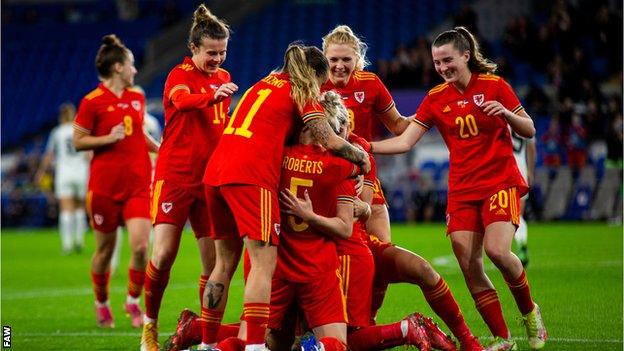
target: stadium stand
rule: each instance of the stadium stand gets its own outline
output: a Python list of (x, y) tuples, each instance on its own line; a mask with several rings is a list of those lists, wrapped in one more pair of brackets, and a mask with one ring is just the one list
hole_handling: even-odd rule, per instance
[[(622, 3), (613, 1), (509, 1), (502, 3), (506, 10), (493, 17), (482, 9), (493, 9), (491, 0), (458, 1), (292, 0), (234, 1), (205, 1), (230, 22), (234, 31), (225, 68), (229, 69), (242, 92), (269, 70), (280, 65), (282, 49), (295, 39), (319, 46), (321, 36), (338, 23), (349, 24), (369, 45), (371, 66), (391, 90), (403, 115), (410, 115), (425, 91), (439, 79), (431, 66), (429, 47), (432, 33), (458, 25), (466, 25), (481, 37), (486, 55), (499, 63), (499, 73), (512, 83), (535, 122), (537, 132), (538, 166), (528, 212), (531, 218), (602, 219), (621, 217), (622, 159)], [(62, 1), (32, 2), (8, 1), (2, 3), (2, 152), (2, 225), (42, 225), (34, 215), (18, 222), (11, 219), (22, 208), (35, 208), (49, 198), (32, 183), (28, 164), (36, 164), (45, 142), (44, 137), (56, 122), (56, 110), (63, 101), (76, 102), (97, 82), (92, 60), (97, 49), (95, 44), (105, 34), (116, 32), (135, 53), (139, 73), (138, 80), (144, 86), (156, 116), (162, 119), (162, 113), (158, 111), (166, 71), (187, 52), (185, 39), (189, 16), (197, 3), (162, 0), (130, 0), (131, 8), (120, 8), (117, 1), (92, 0), (72, 2)], [(403, 159), (380, 163), (380, 172), (387, 194), (401, 191), (406, 204), (393, 219), (404, 218), (424, 198), (435, 200), (435, 219), (443, 219), (448, 164), (437, 158), (426, 159), (426, 152), (418, 152), (418, 163), (412, 154)], [(434, 196), (402, 181), (411, 171), (432, 187)], [(33, 205), (18, 205), (33, 198)], [(595, 182), (587, 179), (589, 172), (594, 174)], [(571, 123), (580, 118), (579, 126)]]

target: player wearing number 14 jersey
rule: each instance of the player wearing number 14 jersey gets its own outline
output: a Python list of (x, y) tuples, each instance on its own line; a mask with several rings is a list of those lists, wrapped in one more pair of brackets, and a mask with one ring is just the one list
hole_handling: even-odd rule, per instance
[(230, 81), (230, 73), (219, 67), (225, 62), (230, 31), (228, 26), (213, 14), (202, 4), (196, 9), (189, 37), (189, 48), (192, 54), (170, 72), (165, 83), (163, 98), (165, 114), (165, 126), (162, 143), (157, 161), (151, 200), (151, 212), (155, 235), (152, 255), (146, 271), (146, 306), (145, 321), (141, 343), (141, 350), (146, 351), (158, 350), (157, 321), (162, 298), (169, 279), (170, 271), (178, 252), (183, 228), (188, 219), (196, 237), (202, 264), (202, 271), (199, 281), (200, 302), (206, 280), (214, 266), (214, 241), (208, 236), (207, 209), (202, 180), (206, 164), (222, 135), (232, 95), (238, 87)]
[(443, 137), (450, 153), (449, 188), (447, 211), (447, 232), (450, 237), (454, 251), (478, 310), (494, 336), (487, 350), (511, 350), (517, 348), (505, 323), (497, 294), (483, 267), (482, 250), (486, 253), (503, 275), (516, 301), (517, 306), (522, 315), (531, 349), (539, 349), (544, 346), (547, 336), (539, 307), (533, 302), (526, 274), (519, 259), (511, 251), (511, 243), (519, 222), (520, 197), (529, 190), (518, 169), (513, 153), (509, 127), (519, 135), (529, 138), (536, 134), (533, 122), (523, 108), (510, 86), (500, 77), (493, 75), (496, 65), (483, 58), (473, 35), (462, 26), (438, 35), (432, 46), (432, 55), (435, 69), (446, 82), (431, 89), (418, 109), (412, 124), (399, 137), (372, 144), (373, 151), (381, 153), (397, 153), (409, 150), (427, 130), (435, 126)]

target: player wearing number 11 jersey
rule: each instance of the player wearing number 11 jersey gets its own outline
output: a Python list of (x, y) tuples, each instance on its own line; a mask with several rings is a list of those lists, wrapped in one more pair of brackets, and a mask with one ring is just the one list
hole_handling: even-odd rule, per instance
[(433, 60), (436, 70), (446, 82), (430, 90), (418, 110), (412, 124), (399, 137), (372, 144), (373, 151), (380, 153), (397, 153), (409, 150), (429, 128), (436, 126), (444, 139), (450, 154), (449, 189), (447, 212), (447, 229), (454, 251), (478, 310), (495, 338), (487, 350), (511, 350), (517, 348), (504, 321), (498, 296), (483, 267), (482, 250), (486, 253), (503, 275), (515, 299), (523, 318), (531, 348), (538, 349), (543, 347), (547, 338), (539, 307), (533, 302), (526, 274), (519, 259), (510, 251), (514, 233), (519, 223), (520, 197), (529, 190), (519, 171), (513, 155), (512, 142), (508, 126), (519, 135), (529, 138), (536, 134), (533, 122), (523, 108), (509, 85), (500, 77), (493, 75), (496, 65), (483, 58), (473, 35), (462, 26), (438, 35), (432, 46)]
[(216, 265), (206, 285), (202, 315), (204, 326), (203, 344), (214, 345), (217, 331), (222, 318), (230, 280), (238, 262), (242, 249), (242, 237), (250, 256), (251, 268), (245, 288), (243, 318), (247, 325), (246, 336), (238, 334), (250, 349), (262, 349), (269, 314), (270, 286), (276, 259), (280, 219), (276, 193), (278, 187), (285, 142), (301, 127), (309, 128), (318, 143), (334, 152), (338, 155), (362, 166), (366, 172), (371, 166), (365, 154), (334, 134), (324, 117), (318, 98), (320, 94), (320, 86), (327, 78), (328, 63), (319, 49), (292, 43), (285, 52), (284, 67), (278, 72), (272, 73), (247, 90), (239, 102), (207, 166), (204, 178), (211, 225), (211, 237), (215, 239), (216, 255)]

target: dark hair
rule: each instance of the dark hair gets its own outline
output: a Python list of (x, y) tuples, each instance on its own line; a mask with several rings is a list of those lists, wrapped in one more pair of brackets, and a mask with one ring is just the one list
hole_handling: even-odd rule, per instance
[(292, 86), (291, 91), (291, 95), (293, 99), (300, 108), (304, 106), (306, 102), (317, 100), (320, 94), (320, 87), (317, 79), (327, 75), (329, 68), (329, 64), (322, 51), (314, 46), (305, 46), (299, 42), (289, 44), (284, 56), (284, 64), (280, 71), (289, 74)]
[(468, 64), (469, 69), (474, 72), (485, 73), (493, 73), (497, 70), (497, 65), (483, 56), (480, 50), (479, 44), (473, 34), (469, 30), (462, 26), (453, 28), (453, 30), (445, 31), (437, 36), (432, 45), (434, 47), (439, 47), (446, 44), (452, 43), (455, 48), (462, 53), (466, 51), (470, 51), (470, 57)]
[(219, 40), (229, 38), (231, 32), (229, 26), (224, 21), (213, 15), (207, 7), (203, 3), (194, 11), (193, 22), (189, 34), (188, 45), (193, 44), (197, 47), (199, 47), (204, 37)]
[(128, 58), (130, 51), (115, 34), (110, 34), (102, 37), (102, 44), (99, 49), (95, 60), (95, 64), (98, 74), (102, 78), (109, 78), (112, 74), (112, 66), (116, 63), (123, 63)]

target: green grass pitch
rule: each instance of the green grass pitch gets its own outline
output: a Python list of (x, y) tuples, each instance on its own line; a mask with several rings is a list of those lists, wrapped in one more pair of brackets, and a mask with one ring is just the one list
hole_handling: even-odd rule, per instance
[[(121, 308), (126, 295), (128, 247), (124, 244), (121, 269), (111, 279), (110, 297), (116, 324), (116, 329), (104, 330), (95, 327), (93, 295), (89, 278), (90, 256), (94, 246), (92, 235), (88, 235), (86, 251), (79, 255), (61, 256), (59, 240), (55, 230), (3, 230), (1, 237), (1, 324), (12, 328), (12, 350), (139, 350), (140, 330), (132, 329)], [(546, 350), (622, 350), (623, 303), (622, 288), (622, 227), (596, 223), (563, 223), (533, 224), (529, 223), (529, 244), (531, 259), (528, 274), (534, 298), (540, 304), (550, 337)], [(468, 323), (477, 336), (486, 337), (489, 333), (477, 312), (453, 257), (442, 224), (426, 225), (393, 225), (393, 238), (396, 243), (418, 253), (430, 261), (447, 281), (460, 305)], [(179, 311), (186, 306), (198, 311), (197, 283), (199, 275), (199, 259), (193, 236), (186, 232), (163, 302), (160, 317), (161, 342), (173, 331)], [(399, 284), (390, 288), (378, 319), (382, 323), (395, 321), (414, 311), (432, 314), (417, 286)], [(512, 297), (499, 274), (488, 261), (487, 270), (499, 292), (507, 322), (522, 351), (529, 347), (523, 329), (516, 321), (518, 314)], [(225, 322), (236, 321), (241, 311), (242, 284), (239, 271), (232, 286)]]

